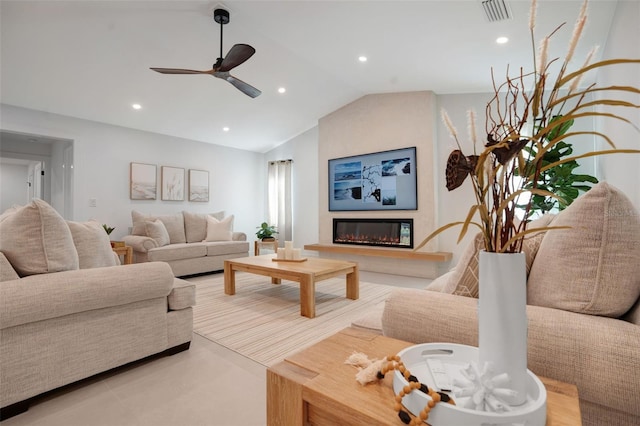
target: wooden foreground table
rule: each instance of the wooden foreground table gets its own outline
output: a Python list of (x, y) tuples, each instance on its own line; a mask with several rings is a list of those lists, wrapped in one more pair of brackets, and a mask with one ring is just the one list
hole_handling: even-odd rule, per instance
[(271, 277), (272, 284), (280, 284), (282, 279), (298, 282), (300, 286), (301, 315), (310, 318), (315, 318), (315, 286), (316, 282), (337, 276), (346, 275), (346, 297), (350, 299), (355, 300), (359, 298), (359, 272), (357, 263), (331, 259), (309, 258), (305, 261), (299, 262), (273, 261), (275, 254), (240, 258), (224, 261), (224, 277), (225, 295), (235, 295), (235, 271), (242, 271)]
[[(413, 344), (353, 328), (347, 328), (307, 349), (293, 355), (267, 370), (267, 425), (272, 426), (332, 425), (350, 426), (403, 425), (394, 409), (393, 375), (388, 373), (382, 382), (362, 386), (355, 380), (356, 368), (343, 363), (353, 352), (363, 352), (372, 359), (394, 354)], [(572, 426), (581, 425), (577, 386), (539, 377), (547, 389), (547, 426)]]

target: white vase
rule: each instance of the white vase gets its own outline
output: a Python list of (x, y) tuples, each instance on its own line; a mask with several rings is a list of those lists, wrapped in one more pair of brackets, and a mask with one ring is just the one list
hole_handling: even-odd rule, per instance
[(517, 406), (526, 401), (527, 366), (527, 326), (526, 303), (526, 266), (524, 253), (496, 253), (479, 251), (479, 290), (478, 313), (479, 347), (479, 361), (481, 366), (488, 362), (492, 363), (495, 373), (507, 373), (510, 378), (508, 388), (517, 391), (516, 395), (507, 399), (508, 405)]

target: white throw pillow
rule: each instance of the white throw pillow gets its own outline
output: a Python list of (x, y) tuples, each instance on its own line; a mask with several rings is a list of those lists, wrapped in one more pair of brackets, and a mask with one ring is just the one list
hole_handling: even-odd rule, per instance
[(70, 230), (72, 235), (74, 244), (78, 253), (80, 269), (86, 269), (100, 267), (115, 266), (116, 262), (113, 253), (108, 235), (103, 228), (101, 224), (96, 221), (81, 222), (67, 221)]
[(75, 247), (70, 229), (62, 216), (52, 207), (43, 200), (35, 199), (30, 204), (13, 210), (5, 215), (0, 223), (0, 249), (17, 273), (22, 277), (37, 274), (51, 273), (70, 270), (77, 270), (79, 266), (78, 254)]
[(155, 240), (159, 247), (168, 245), (170, 242), (170, 238), (167, 230), (164, 224), (159, 218), (154, 221), (145, 221), (145, 227), (146, 235), (151, 238)]
[(219, 220), (211, 216), (207, 216), (207, 235), (205, 241), (209, 242), (218, 241), (232, 241), (232, 236), (233, 224), (234, 216), (232, 215), (220, 220)]

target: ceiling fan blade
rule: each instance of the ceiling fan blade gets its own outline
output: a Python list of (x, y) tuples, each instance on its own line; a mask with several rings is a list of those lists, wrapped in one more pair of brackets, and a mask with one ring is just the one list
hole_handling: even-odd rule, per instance
[(251, 57), (255, 53), (255, 49), (251, 46), (246, 44), (235, 44), (230, 50), (224, 58), (218, 71), (224, 72), (232, 69), (241, 64)]
[(259, 96), (262, 92), (254, 87), (245, 82), (234, 77), (227, 72), (215, 72), (213, 75), (218, 78), (224, 79), (230, 83), (238, 89), (247, 95), (253, 98)]
[(209, 70), (203, 71), (186, 69), (166, 68), (157, 68), (151, 67), (150, 69), (163, 74), (213, 74), (213, 70)]

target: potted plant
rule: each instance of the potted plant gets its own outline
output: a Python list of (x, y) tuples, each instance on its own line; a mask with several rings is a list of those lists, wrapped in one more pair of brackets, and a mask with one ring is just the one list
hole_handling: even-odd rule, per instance
[(257, 238), (263, 241), (271, 241), (275, 240), (274, 234), (278, 233), (274, 225), (270, 225), (266, 222), (264, 222), (259, 226), (257, 227), (258, 231), (256, 233)]
[[(527, 230), (529, 215), (539, 197), (559, 199), (566, 203), (565, 185), (555, 187), (548, 171), (564, 165), (567, 170), (557, 169), (557, 174), (572, 170), (573, 161), (593, 156), (616, 153), (640, 153), (639, 149), (617, 149), (609, 136), (597, 131), (567, 131), (576, 120), (611, 119), (631, 123), (613, 108), (640, 108), (633, 102), (616, 98), (615, 94), (640, 95), (639, 87), (616, 85), (599, 88), (595, 83), (581, 88), (581, 79), (588, 71), (622, 64), (638, 66), (640, 59), (612, 59), (591, 63), (592, 49), (581, 68), (569, 73), (570, 63), (586, 22), (586, 0), (580, 12), (564, 60), (547, 58), (550, 39), (559, 28), (541, 40), (539, 47), (533, 45), (534, 58), (533, 71), (526, 71), (520, 67), (514, 76), (508, 70), (503, 83), (497, 82), (492, 71), (494, 92), (486, 107), (486, 132), (480, 143), (475, 134), (476, 118), (474, 111), (469, 112), (469, 137), (473, 149), (462, 148), (457, 131), (446, 112), (442, 110), (442, 118), (457, 146), (448, 159), (446, 167), (446, 185), (451, 191), (470, 178), (475, 199), (464, 220), (448, 224), (436, 230), (417, 246), (416, 251), (442, 231), (460, 225), (459, 242), (471, 226), (479, 228), (485, 250), (479, 251), (479, 291), (478, 318), (479, 364), (492, 363), (496, 373), (509, 373), (510, 388), (517, 392), (513, 402), (507, 401), (508, 405), (519, 405), (525, 395), (527, 322), (526, 315), (526, 275), (523, 248), (524, 237), (536, 231), (563, 228), (554, 226)], [(603, 139), (611, 147), (571, 156), (564, 141), (582, 135), (589, 135)], [(532, 0), (529, 27), (532, 42), (534, 40), (535, 16), (537, 1)], [(523, 207), (525, 220), (518, 220), (515, 211)], [(531, 195), (528, 201), (519, 202), (519, 197), (524, 194)]]
[(108, 235), (109, 235), (116, 229), (113, 227), (111, 227), (105, 224), (101, 225), (107, 234)]

